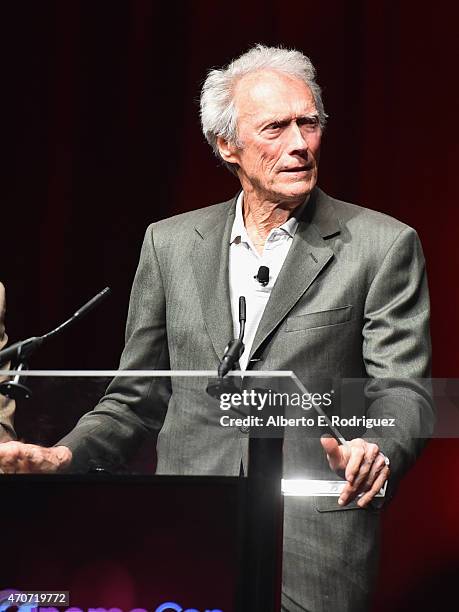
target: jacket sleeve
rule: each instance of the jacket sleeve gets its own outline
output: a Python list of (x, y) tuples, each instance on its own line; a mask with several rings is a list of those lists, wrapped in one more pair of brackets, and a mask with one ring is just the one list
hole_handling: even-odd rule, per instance
[[(85, 470), (92, 461), (110, 469), (115, 469), (126, 461), (148, 434), (156, 434), (162, 425), (170, 396), (170, 382), (168, 378), (128, 377), (116, 377), (109, 386), (105, 395), (96, 407), (81, 418), (73, 430), (58, 443), (72, 449), (73, 458), (70, 470)], [(126, 328), (125, 347), (121, 357), (119, 369), (124, 370), (169, 370), (169, 357), (166, 330), (166, 314), (164, 289), (153, 237), (153, 226), (149, 226), (145, 235), (138, 266), (132, 288)]]
[(399, 479), (415, 461), (433, 430), (434, 424), (434, 410), (431, 392), (431, 347), (429, 326), (430, 308), (424, 256), (418, 236), (412, 228), (406, 227), (398, 235), (387, 252), (373, 280), (366, 298), (363, 333), (363, 356), (368, 376), (366, 391), (368, 403), (367, 417), (394, 419), (394, 427), (376, 427), (366, 431), (365, 438), (378, 444), (391, 463), (391, 473), (388, 492), (389, 496)]

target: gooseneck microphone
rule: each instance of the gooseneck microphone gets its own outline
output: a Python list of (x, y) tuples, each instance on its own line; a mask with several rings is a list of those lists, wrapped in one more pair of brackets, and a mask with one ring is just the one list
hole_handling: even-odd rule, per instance
[(268, 283), (269, 281), (269, 268), (265, 266), (260, 266), (260, 267), (257, 273), (254, 277), (264, 288)]
[(57, 334), (70, 325), (85, 315), (110, 294), (111, 288), (107, 287), (95, 296), (79, 309), (66, 321), (54, 329), (43, 336), (33, 337), (18, 342), (0, 351), (0, 367), (9, 361), (16, 362), (25, 362), (32, 354), (44, 341)]
[(239, 315), (240, 331), (238, 339), (234, 339), (230, 341), (226, 348), (222, 359), (218, 368), (218, 377), (222, 378), (232, 369), (243, 353), (245, 348), (243, 342), (246, 318), (246, 301), (244, 296), (239, 297)]

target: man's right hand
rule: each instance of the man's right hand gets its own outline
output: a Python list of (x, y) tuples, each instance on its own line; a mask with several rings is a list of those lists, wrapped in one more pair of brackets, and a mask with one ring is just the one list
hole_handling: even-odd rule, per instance
[(72, 457), (72, 453), (69, 448), (62, 446), (47, 448), (36, 445), (13, 441), (0, 444), (0, 472), (7, 473), (52, 473), (63, 469), (69, 465)]

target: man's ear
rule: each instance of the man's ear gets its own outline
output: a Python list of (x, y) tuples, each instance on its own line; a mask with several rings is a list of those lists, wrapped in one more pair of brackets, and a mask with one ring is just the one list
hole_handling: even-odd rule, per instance
[(227, 141), (221, 137), (217, 137), (217, 145), (221, 156), (226, 162), (234, 164), (239, 164), (239, 160), (238, 149)]

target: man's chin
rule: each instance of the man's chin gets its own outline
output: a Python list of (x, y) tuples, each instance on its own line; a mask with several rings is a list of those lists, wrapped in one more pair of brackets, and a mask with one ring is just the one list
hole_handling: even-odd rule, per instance
[(283, 196), (287, 200), (304, 200), (311, 192), (316, 184), (315, 179), (314, 181), (302, 182), (287, 186), (283, 190)]
[(291, 181), (287, 182), (272, 184), (268, 187), (260, 185), (260, 188), (253, 190), (259, 194), (260, 199), (265, 199), (278, 204), (281, 203), (288, 204), (288, 208), (292, 209), (297, 205), (303, 202), (316, 185), (316, 176), (313, 180)]

